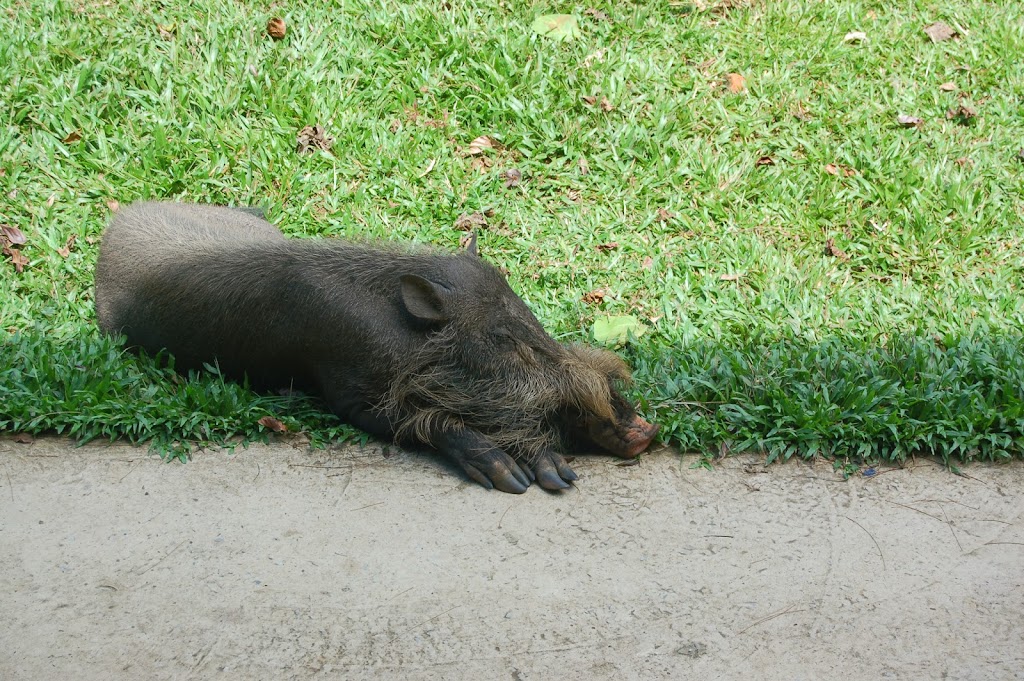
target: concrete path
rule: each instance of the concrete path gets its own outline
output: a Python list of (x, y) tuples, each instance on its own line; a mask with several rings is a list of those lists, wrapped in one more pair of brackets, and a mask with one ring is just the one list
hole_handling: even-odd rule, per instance
[(22, 445), (0, 437), (0, 679), (18, 679), (745, 679), (1024, 679), (1024, 465), (973, 466), (957, 477), (929, 460), (845, 482), (826, 463), (765, 466), (753, 458), (729, 458), (711, 471), (691, 468), (694, 460), (662, 449), (630, 467), (604, 457), (577, 458), (578, 488), (558, 495), (532, 488), (522, 497), (484, 491), (429, 457), (373, 447), (314, 452), (284, 442), (231, 453), (201, 452), (188, 465), (168, 464), (128, 445), (73, 447), (55, 438)]

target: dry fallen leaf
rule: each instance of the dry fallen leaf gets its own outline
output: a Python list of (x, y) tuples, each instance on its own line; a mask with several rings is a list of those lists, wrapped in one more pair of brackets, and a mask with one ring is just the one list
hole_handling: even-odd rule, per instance
[(65, 258), (69, 257), (71, 251), (77, 239), (77, 235), (71, 234), (67, 239), (64, 247), (56, 250), (61, 256)]
[(619, 242), (609, 242), (597, 245), (597, 250), (601, 252), (606, 252), (617, 249), (619, 246)]
[(65, 137), (62, 141), (63, 144), (68, 145), (72, 144), (81, 140), (83, 136), (76, 130), (74, 130)]
[(16, 443), (25, 444), (30, 444), (34, 443), (34, 439), (32, 435), (23, 432), (21, 433), (17, 433), (12, 436), (12, 441)]
[(852, 169), (838, 164), (830, 163), (824, 167), (825, 172), (831, 175), (838, 176), (843, 175), (841, 176), (849, 177), (855, 175), (856, 171)]
[(18, 228), (8, 224), (0, 224), (0, 241), (6, 240), (9, 244), (20, 245), (26, 244), (27, 240), (25, 236)]
[(283, 19), (279, 17), (274, 17), (269, 20), (267, 26), (267, 33), (275, 40), (280, 40), (284, 38), (286, 34), (286, 25)]
[(581, 97), (582, 101), (586, 104), (593, 107), (597, 102), (597, 96), (592, 96), (586, 95)]
[(643, 261), (641, 265), (642, 269), (650, 269), (653, 265), (653, 260), (650, 256), (646, 256)]
[(972, 108), (962, 104), (960, 104), (957, 108), (948, 110), (946, 113), (946, 118), (950, 120), (956, 120), (956, 122), (962, 125), (966, 125), (970, 124), (977, 114)]
[(928, 35), (932, 42), (937, 42), (944, 41), (957, 36), (958, 32), (942, 22), (936, 22), (925, 27), (924, 32)]
[(589, 173), (589, 165), (585, 158), (586, 157), (581, 156), (578, 161), (579, 170), (581, 175), (585, 175)]
[(658, 209), (655, 219), (658, 222), (664, 223), (667, 222), (674, 217), (673, 214), (663, 207)]
[(585, 293), (582, 297), (582, 301), (588, 304), (601, 304), (608, 292), (607, 289), (601, 288), (603, 289), (598, 289)]
[(496, 146), (491, 138), (482, 135), (474, 139), (470, 144), (468, 151), (468, 155), (474, 156), (483, 154), (485, 150), (492, 150), (496, 148)]
[(608, 15), (602, 11), (593, 8), (589, 8), (584, 10), (583, 14), (589, 16), (593, 18), (597, 21), (606, 21), (610, 22), (610, 19)]
[(3, 242), (2, 253), (10, 258), (12, 263), (15, 267), (17, 273), (22, 273), (24, 269), (24, 266), (28, 264), (28, 259), (23, 255), (19, 249), (8, 246), (6, 242)]
[(471, 163), (471, 168), (482, 174), (486, 173), (493, 165), (493, 161), (487, 156), (476, 156)]
[(518, 187), (520, 185), (522, 178), (522, 173), (517, 169), (513, 168), (505, 171), (504, 176), (506, 189)]
[(952, 82), (946, 82), (939, 85), (939, 90), (947, 92), (951, 92), (956, 90), (956, 85)]
[(263, 426), (271, 431), (279, 433), (288, 431), (287, 426), (279, 420), (270, 416), (264, 416), (258, 420), (258, 424)]
[(581, 200), (582, 194), (581, 190), (572, 188), (566, 190), (566, 194), (569, 199), (574, 202), (578, 202)]
[(119, 202), (115, 200), (111, 199), (106, 201), (106, 205), (111, 212), (117, 212), (119, 209)]
[(742, 275), (738, 274), (722, 274), (719, 278), (723, 281), (738, 281)]
[(901, 126), (906, 128), (913, 127), (919, 127), (923, 125), (924, 121), (918, 117), (901, 114), (897, 116), (897, 121)]
[(600, 105), (603, 111), (607, 112), (611, 112), (614, 108), (614, 107), (606, 97), (602, 97)]
[(728, 89), (733, 93), (739, 94), (746, 90), (745, 77), (737, 73), (729, 73), (727, 76)]
[(844, 261), (849, 261), (849, 256), (843, 251), (836, 246), (835, 246), (833, 238), (829, 238), (826, 243), (825, 251), (826, 255), (836, 257)]
[(472, 213), (462, 214), (455, 222), (453, 226), (455, 230), (466, 231), (474, 230), (478, 227), (486, 228), (488, 224), (487, 217), (481, 212), (477, 211)]
[(860, 42), (865, 41), (867, 37), (866, 33), (859, 31), (853, 31), (846, 34), (842, 42), (848, 43), (853, 42)]
[(432, 171), (436, 164), (436, 159), (430, 159), (426, 167), (418, 176), (418, 178), (423, 178)]
[[(972, 166), (973, 162), (970, 158), (966, 157), (959, 157), (954, 161), (958, 166), (963, 167)], [(1021, 151), (1024, 152), (1024, 150)]]
[(301, 154), (310, 153), (317, 149), (328, 151), (333, 143), (334, 138), (325, 134), (325, 130), (321, 125), (305, 126), (300, 132), (297, 139), (297, 152)]
[(770, 156), (763, 156), (759, 157), (755, 163), (755, 166), (764, 166), (775, 165), (774, 159)]

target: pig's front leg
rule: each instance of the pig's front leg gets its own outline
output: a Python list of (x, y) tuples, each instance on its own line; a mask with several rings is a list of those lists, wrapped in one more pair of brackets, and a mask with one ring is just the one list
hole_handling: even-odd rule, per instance
[(441, 452), (451, 458), (461, 466), (468, 476), (486, 488), (496, 488), (504, 492), (519, 494), (525, 492), (529, 486), (532, 478), (532, 472), (523, 470), (515, 460), (502, 450), (496, 447), (479, 432), (469, 429), (460, 429), (438, 432), (431, 439), (431, 444)]

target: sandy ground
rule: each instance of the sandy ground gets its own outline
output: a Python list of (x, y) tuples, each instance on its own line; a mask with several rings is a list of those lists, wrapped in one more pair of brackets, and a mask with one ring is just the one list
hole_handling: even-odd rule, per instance
[(200, 452), (190, 464), (169, 464), (128, 445), (75, 447), (55, 438), (22, 445), (0, 438), (0, 614), (0, 679), (363, 679), (1024, 679), (1024, 465), (972, 466), (959, 478), (929, 461), (844, 482), (826, 463), (764, 466), (756, 459), (730, 458), (711, 471), (691, 468), (693, 460), (663, 449), (626, 468), (604, 457), (577, 458), (578, 488), (556, 495), (534, 488), (520, 496), (484, 491), (426, 455), (370, 447), (314, 452), (284, 443), (236, 452)]

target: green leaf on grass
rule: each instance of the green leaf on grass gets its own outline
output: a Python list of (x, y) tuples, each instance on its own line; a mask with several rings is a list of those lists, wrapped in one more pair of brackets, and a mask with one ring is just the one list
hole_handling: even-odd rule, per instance
[(638, 338), (646, 332), (647, 328), (635, 317), (630, 315), (612, 316), (596, 320), (593, 326), (593, 334), (596, 342), (617, 347), (623, 345), (631, 337)]
[(563, 14), (539, 15), (532, 24), (533, 31), (542, 36), (559, 41), (565, 41), (574, 39), (580, 36), (581, 32), (576, 19), (573, 15)]

